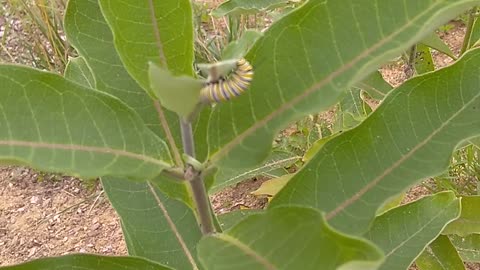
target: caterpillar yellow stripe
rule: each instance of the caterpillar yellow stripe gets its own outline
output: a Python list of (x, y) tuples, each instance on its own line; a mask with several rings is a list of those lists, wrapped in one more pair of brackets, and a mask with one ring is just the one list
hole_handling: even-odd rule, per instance
[(241, 59), (237, 61), (235, 70), (225, 79), (221, 79), (215, 82), (208, 83), (200, 92), (200, 97), (203, 102), (210, 103), (216, 103), (230, 100), (235, 97), (239, 96), (248, 89), (253, 78), (253, 68), (247, 60)]

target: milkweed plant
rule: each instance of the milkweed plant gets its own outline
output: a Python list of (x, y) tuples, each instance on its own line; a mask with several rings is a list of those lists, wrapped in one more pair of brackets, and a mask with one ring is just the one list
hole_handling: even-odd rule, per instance
[[(92, 254), (75, 254), (39, 259), (1, 269), (239, 269), (408, 269), (414, 261), (419, 269), (434, 269), (440, 265), (450, 265), (448, 269), (464, 269), (464, 262), (478, 262), (480, 198), (444, 191), (401, 205), (395, 199), (423, 179), (441, 174), (447, 167), (453, 151), (467, 145), (479, 145), (480, 127), (480, 50), (475, 48), (476, 18), (473, 14), (466, 49), (449, 67), (422, 71), (419, 67), (410, 79), (394, 89), (384, 82), (377, 68), (419, 44), (439, 50), (425, 39), (443, 24), (480, 4), (478, 0), (355, 0), (311, 0), (289, 7), (264, 31), (242, 36), (229, 45), (229, 53), (215, 63), (196, 63), (194, 59), (194, 31), (191, 1), (187, 0), (90, 0), (69, 0), (64, 19), (66, 36), (80, 56), (70, 60), (63, 76), (23, 66), (0, 64), (0, 158), (3, 163), (22, 164), (44, 171), (59, 172), (85, 178), (99, 177), (109, 200), (120, 217), (129, 256), (110, 257)], [(272, 147), (273, 138), (287, 126), (310, 115), (328, 110), (337, 104), (360, 102), (351, 93), (379, 101), (378, 108), (342, 131), (314, 142), (297, 171), (276, 176), (286, 181), (264, 209), (234, 211), (223, 215), (214, 214), (208, 195), (238, 183), (240, 176), (264, 167), (271, 160), (281, 161)], [(263, 1), (252, 2), (229, 0), (219, 6), (214, 15), (232, 18), (269, 9)], [(273, 1), (277, 4), (289, 5), (289, 1)]]

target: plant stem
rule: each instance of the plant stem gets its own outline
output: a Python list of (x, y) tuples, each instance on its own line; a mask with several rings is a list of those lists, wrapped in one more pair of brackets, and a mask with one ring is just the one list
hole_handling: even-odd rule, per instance
[[(187, 162), (184, 176), (190, 186), (192, 192), (194, 204), (196, 206), (198, 222), (201, 230), (204, 235), (214, 233), (215, 229), (212, 217), (210, 203), (204, 183), (201, 170), (200, 172)], [(184, 153), (191, 157), (195, 158), (195, 150), (191, 122), (180, 119), (181, 132), (183, 145), (184, 149)]]
[(460, 56), (464, 54), (466, 50), (468, 50), (470, 46), (470, 41), (474, 23), (476, 15), (477, 7), (474, 7), (470, 10), (467, 23), (466, 32), (463, 42), (462, 47), (460, 52)]
[(405, 70), (405, 73), (407, 77), (408, 78), (412, 77), (416, 72), (415, 67), (415, 60), (416, 56), (417, 48), (416, 44), (410, 48), (407, 61), (407, 66)]

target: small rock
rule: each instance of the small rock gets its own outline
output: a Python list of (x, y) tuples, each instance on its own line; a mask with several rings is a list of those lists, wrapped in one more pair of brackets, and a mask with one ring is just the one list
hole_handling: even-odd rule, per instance
[(37, 204), (39, 201), (39, 197), (37, 196), (32, 196), (30, 200), (30, 203), (33, 204)]
[(92, 231), (97, 230), (100, 226), (100, 224), (98, 223), (96, 223), (92, 225), (91, 228)]
[(104, 248), (102, 248), (101, 252), (112, 252), (113, 248), (111, 245), (109, 245), (105, 246)]
[(79, 252), (81, 253), (85, 253), (87, 251), (83, 248), (80, 248)]
[(19, 208), (18, 207), (17, 212), (24, 212), (25, 208), (23, 207)]
[(42, 202), (42, 207), (46, 207), (50, 204), (51, 200), (50, 198), (45, 200)]
[(37, 248), (35, 247), (34, 247), (29, 250), (29, 254), (26, 256), (31, 257), (36, 253)]
[(90, 243), (85, 246), (89, 247), (93, 247), (94, 245)]

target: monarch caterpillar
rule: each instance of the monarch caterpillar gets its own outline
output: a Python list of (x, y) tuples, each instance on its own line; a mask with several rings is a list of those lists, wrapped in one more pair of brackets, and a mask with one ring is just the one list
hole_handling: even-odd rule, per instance
[(216, 103), (229, 100), (237, 96), (240, 96), (249, 86), (253, 78), (253, 68), (247, 60), (241, 59), (236, 62), (236, 67), (234, 71), (226, 78), (222, 78), (214, 82), (207, 83), (205, 87), (201, 89), (200, 97), (203, 102), (210, 103)]

